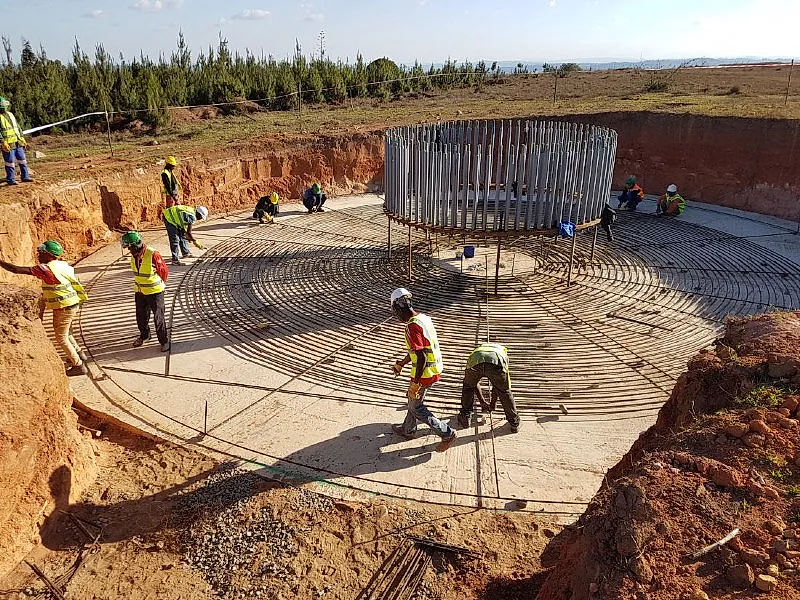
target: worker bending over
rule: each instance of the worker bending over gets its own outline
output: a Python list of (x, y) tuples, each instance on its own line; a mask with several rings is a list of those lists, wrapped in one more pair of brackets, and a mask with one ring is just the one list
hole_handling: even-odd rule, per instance
[(130, 252), (131, 256), (130, 266), (133, 272), (135, 297), (136, 319), (139, 336), (133, 343), (133, 347), (139, 347), (150, 338), (150, 330), (149, 321), (152, 312), (157, 337), (160, 344), (161, 352), (169, 351), (169, 344), (165, 316), (165, 308), (164, 297), (165, 283), (168, 277), (168, 268), (160, 254), (155, 250), (146, 246), (143, 242), (139, 233), (135, 231), (129, 231), (122, 236), (121, 243), (122, 247)]
[(88, 297), (72, 266), (59, 258), (64, 254), (60, 242), (49, 240), (37, 246), (39, 264), (31, 267), (19, 266), (0, 260), (0, 266), (11, 273), (30, 275), (40, 278), (43, 295), (44, 309), (53, 310), (53, 326), (56, 342), (71, 363), (66, 368), (66, 376), (84, 375), (88, 372), (85, 362), (87, 358), (71, 333), (71, 326), (78, 313), (79, 307)]
[(204, 249), (203, 245), (193, 237), (192, 227), (196, 220), (208, 219), (208, 209), (203, 206), (193, 207), (182, 205), (174, 205), (163, 210), (163, 218), (169, 238), (173, 265), (183, 265), (178, 254), (180, 249), (182, 259), (192, 257), (187, 240), (192, 242), (198, 249)]
[(425, 422), (441, 440), (436, 449), (439, 453), (446, 451), (456, 438), (456, 433), (451, 427), (434, 416), (424, 403), (426, 395), (431, 386), (440, 379), (440, 375), (443, 370), (443, 362), (436, 331), (430, 316), (414, 311), (411, 302), (412, 293), (404, 288), (398, 288), (391, 293), (390, 300), (391, 308), (394, 315), (405, 324), (405, 344), (408, 352), (403, 359), (395, 362), (392, 369), (396, 376), (400, 374), (405, 364), (411, 364), (410, 381), (407, 391), (407, 412), (403, 425), (392, 425), (393, 432), (407, 439), (412, 439), (418, 422)]
[(258, 219), (260, 224), (267, 223), (272, 223), (274, 219), (278, 214), (279, 210), (279, 197), (276, 192), (272, 192), (269, 196), (262, 196), (259, 200), (255, 208), (253, 215), (253, 219)]
[(656, 215), (662, 215), (675, 216), (683, 213), (686, 206), (686, 200), (678, 193), (676, 184), (670, 184), (667, 188), (666, 194), (659, 198), (657, 208)]
[[(458, 422), (461, 427), (469, 427), (473, 408), (476, 395), (483, 410), (490, 412), (494, 409), (498, 397), (500, 399), (507, 420), (513, 433), (517, 433), (520, 425), (520, 418), (516, 408), (511, 386), (507, 348), (499, 344), (493, 343), (484, 343), (475, 348), (470, 354), (468, 358), (462, 386), (461, 407), (458, 417)], [(491, 403), (486, 402), (480, 387), (479, 383), (483, 376), (487, 378), (492, 385), (491, 398)]]

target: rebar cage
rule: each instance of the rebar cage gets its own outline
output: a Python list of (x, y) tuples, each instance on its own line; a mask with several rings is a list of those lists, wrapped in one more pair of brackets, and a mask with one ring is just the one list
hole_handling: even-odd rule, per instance
[(443, 231), (474, 232), (484, 235), (540, 233), (558, 228), (561, 222), (569, 221), (580, 227), (596, 223), (608, 198), (616, 154), (617, 134), (614, 130), (591, 125), (537, 120), (480, 120), (406, 126), (387, 131), (385, 138), (385, 212), (393, 219), (404, 224)]

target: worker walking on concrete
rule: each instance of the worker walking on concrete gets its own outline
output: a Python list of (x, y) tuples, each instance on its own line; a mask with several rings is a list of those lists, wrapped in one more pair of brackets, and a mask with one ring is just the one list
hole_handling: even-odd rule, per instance
[(274, 219), (278, 214), (279, 210), (279, 197), (277, 193), (273, 191), (269, 196), (262, 196), (259, 200), (255, 208), (253, 215), (253, 219), (258, 219), (261, 224), (265, 223), (265, 218), (267, 223), (272, 223)]
[[(475, 348), (470, 354), (468, 358), (462, 386), (461, 407), (458, 417), (458, 422), (461, 427), (469, 427), (473, 410), (474, 400), (476, 395), (483, 410), (493, 411), (498, 397), (501, 402), (507, 420), (513, 433), (517, 433), (520, 425), (520, 418), (517, 411), (511, 387), (507, 348), (499, 344), (493, 343), (484, 343)], [(479, 384), (483, 377), (487, 377), (492, 386), (491, 397), (491, 404), (486, 402)]]
[(657, 208), (656, 215), (663, 215), (674, 216), (682, 214), (685, 211), (686, 203), (685, 199), (678, 193), (676, 184), (670, 184), (667, 188), (666, 194), (659, 198)]
[(17, 185), (15, 161), (19, 164), (22, 182), (32, 182), (29, 172), (25, 151), (26, 141), (14, 115), (9, 111), (10, 101), (4, 97), (0, 96), (0, 129), (2, 136), (2, 152), (5, 168), (7, 185)]
[(412, 439), (418, 422), (424, 422), (442, 439), (435, 449), (439, 452), (445, 452), (456, 438), (456, 433), (451, 427), (434, 416), (424, 403), (425, 397), (431, 386), (440, 379), (440, 375), (443, 370), (443, 362), (436, 331), (430, 316), (414, 311), (411, 302), (412, 293), (403, 287), (393, 290), (390, 298), (391, 308), (394, 315), (405, 324), (405, 342), (407, 350), (406, 356), (393, 364), (393, 371), (396, 376), (400, 374), (406, 364), (411, 364), (410, 381), (407, 391), (408, 410), (403, 425), (392, 425), (393, 432), (407, 439)]
[(183, 265), (178, 254), (180, 249), (182, 259), (192, 257), (187, 240), (192, 242), (198, 249), (204, 249), (203, 245), (193, 237), (192, 226), (197, 220), (208, 219), (208, 209), (202, 205), (195, 208), (177, 204), (163, 210), (163, 218), (169, 238), (173, 265)]
[(88, 371), (84, 361), (88, 359), (71, 333), (71, 326), (78, 313), (79, 306), (89, 298), (71, 265), (59, 258), (64, 254), (60, 242), (49, 240), (37, 246), (39, 264), (31, 267), (19, 266), (0, 260), (0, 266), (11, 273), (30, 275), (40, 278), (43, 295), (44, 309), (53, 310), (53, 326), (56, 342), (71, 364), (65, 369), (68, 376), (85, 375)]
[(319, 183), (315, 183), (305, 191), (303, 196), (302, 201), (309, 213), (316, 212), (324, 212), (322, 207), (327, 198), (325, 194), (322, 191)]
[(644, 198), (645, 194), (643, 190), (636, 182), (636, 176), (630, 176), (626, 181), (625, 188), (618, 197), (618, 209), (627, 209), (633, 211), (635, 211), (638, 205)]
[(166, 281), (168, 277), (168, 268), (160, 254), (155, 250), (146, 246), (143, 242), (139, 233), (135, 231), (129, 231), (122, 236), (121, 243), (123, 249), (128, 249), (131, 255), (130, 265), (134, 275), (136, 318), (139, 336), (133, 343), (133, 347), (139, 347), (150, 338), (150, 316), (152, 312), (157, 337), (160, 344), (161, 352), (169, 351), (169, 345), (165, 315), (164, 291)]
[(169, 208), (179, 203), (179, 197), (182, 190), (182, 187), (175, 174), (175, 170), (177, 167), (177, 159), (173, 156), (167, 156), (165, 160), (165, 166), (161, 173), (162, 193), (165, 197), (165, 207)]

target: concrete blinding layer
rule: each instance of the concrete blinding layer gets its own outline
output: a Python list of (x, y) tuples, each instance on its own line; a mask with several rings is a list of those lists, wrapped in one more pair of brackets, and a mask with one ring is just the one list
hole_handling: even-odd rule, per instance
[(538, 232), (557, 228), (564, 220), (580, 226), (591, 224), (598, 219), (608, 196), (616, 153), (617, 135), (614, 130), (596, 126), (570, 123), (528, 120), (464, 121), (403, 127), (387, 131), (385, 141), (385, 212), (401, 223), (441, 230), (458, 230), (488, 234), (495, 232)]

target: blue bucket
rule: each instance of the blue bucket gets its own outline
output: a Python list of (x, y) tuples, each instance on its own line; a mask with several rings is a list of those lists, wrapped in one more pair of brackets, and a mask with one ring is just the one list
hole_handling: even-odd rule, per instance
[(475, 254), (475, 247), (470, 245), (464, 247), (464, 257), (467, 258), (473, 258)]

